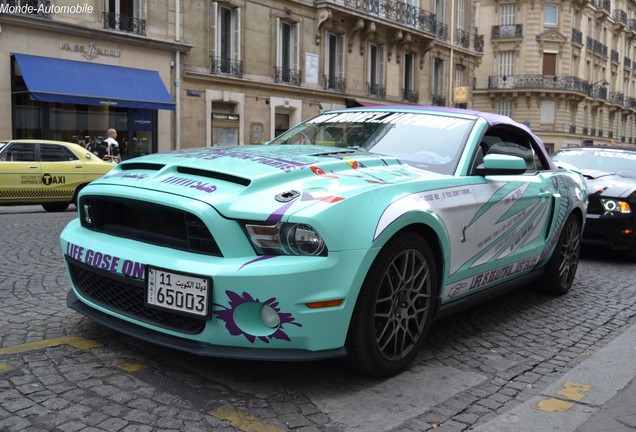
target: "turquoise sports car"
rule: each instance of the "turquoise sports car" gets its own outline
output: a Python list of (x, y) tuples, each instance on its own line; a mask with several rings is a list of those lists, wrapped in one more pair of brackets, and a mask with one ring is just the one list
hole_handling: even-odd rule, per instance
[(207, 356), (275, 360), (302, 360), (346, 357), (351, 365), (371, 375), (392, 375), (406, 368), (416, 356), (434, 319), (478, 300), (530, 281), (551, 293), (564, 294), (571, 288), (579, 260), (579, 248), (587, 201), (585, 182), (579, 173), (557, 168), (546, 154), (543, 144), (529, 129), (507, 117), (473, 111), (434, 107), (370, 107), (326, 112), (295, 127), (266, 145), (185, 149), (127, 160), (81, 191), (77, 217), (61, 233), (61, 245), (72, 288), (67, 296), (69, 306), (103, 325), (154, 343)]

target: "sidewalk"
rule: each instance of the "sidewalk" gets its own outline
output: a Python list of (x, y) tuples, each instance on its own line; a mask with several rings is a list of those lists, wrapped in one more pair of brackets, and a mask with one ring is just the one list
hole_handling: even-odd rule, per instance
[(627, 330), (603, 348), (556, 381), (537, 396), (523, 403), (502, 415), (470, 431), (473, 432), (636, 432), (636, 325)]

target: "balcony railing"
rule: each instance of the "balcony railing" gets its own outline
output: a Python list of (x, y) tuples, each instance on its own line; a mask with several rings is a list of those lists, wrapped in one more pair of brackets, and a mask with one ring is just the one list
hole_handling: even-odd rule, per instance
[(583, 34), (580, 30), (573, 28), (572, 31), (572, 42), (581, 45), (583, 45)]
[(325, 76), (325, 89), (338, 91), (339, 92), (345, 92), (346, 88), (346, 83), (345, 78), (337, 76)]
[(295, 70), (287, 68), (279, 67), (275, 67), (275, 83), (282, 83), (294, 85), (299, 86), (301, 85), (301, 70)]
[(617, 9), (614, 12), (613, 17), (616, 22), (625, 25), (627, 25), (628, 14), (623, 10)]
[(403, 100), (412, 103), (417, 103), (419, 100), (419, 92), (411, 89), (404, 89), (402, 90)]
[(630, 58), (626, 57), (624, 57), (624, 67), (627, 68), (631, 68), (632, 64), (632, 62)]
[(588, 128), (589, 127), (583, 127), (582, 130), (582, 134), (585, 135), (589, 135)]
[(384, 85), (376, 83), (367, 83), (368, 92), (368, 96), (370, 96), (378, 98), (385, 98), (386, 94), (386, 88)]
[(456, 38), (455, 43), (460, 46), (467, 49), (470, 47), (470, 35), (469, 33), (465, 31), (460, 29), (456, 29)]
[(611, 61), (614, 63), (620, 63), (620, 55), (618, 51), (612, 49), (611, 54)]
[(6, 9), (2, 9), (6, 13), (21, 15), (29, 15), (38, 16), (51, 19), (51, 15), (48, 8), (51, 6), (51, 1), (47, 0), (33, 0), (29, 1), (11, 0), (0, 0), (0, 5), (6, 5)]
[(484, 36), (482, 35), (475, 34), (474, 37), (474, 48), (476, 52), (483, 53), (484, 51)]
[(379, 17), (392, 22), (410, 27), (437, 36), (439, 26), (436, 19), (436, 15), (432, 13), (411, 5), (399, 0), (323, 0), (329, 3), (336, 5), (340, 5), (351, 9), (355, 12)]
[(498, 25), (492, 26), (491, 33), (492, 39), (517, 38), (523, 37), (523, 24), (516, 24), (514, 25)]
[(212, 74), (219, 75), (226, 75), (235, 77), (242, 78), (243, 74), (243, 66), (242, 61), (234, 60), (230, 58), (214, 57), (212, 59)]
[(443, 96), (437, 95), (433, 95), (432, 98), (432, 105), (435, 106), (446, 106), (446, 100)]
[(129, 16), (120, 15), (108, 12), (103, 12), (104, 28), (107, 29), (113, 29), (145, 36), (146, 32), (146, 24), (145, 20), (140, 19)]
[(571, 76), (544, 75), (536, 74), (524, 74), (522, 75), (504, 75), (490, 76), (488, 85), (490, 89), (548, 89), (577, 92), (595, 98), (608, 100), (608, 89), (602, 85), (592, 85), (587, 81), (577, 77)]
[(610, 103), (618, 105), (624, 105), (625, 101), (625, 97), (623, 93), (611, 92), (609, 98)]

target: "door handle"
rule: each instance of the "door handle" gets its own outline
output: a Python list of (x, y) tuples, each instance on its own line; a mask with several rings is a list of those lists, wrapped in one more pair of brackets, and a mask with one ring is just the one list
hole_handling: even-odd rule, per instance
[(33, 169), (35, 169), (39, 167), (36, 165), (31, 165), (29, 166), (28, 167), (28, 168)]
[(543, 199), (552, 197), (552, 193), (548, 191), (543, 191), (545, 192), (540, 192), (539, 195), (540, 198)]
[(75, 169), (76, 168), (80, 169), (84, 167), (81, 165), (75, 165)]

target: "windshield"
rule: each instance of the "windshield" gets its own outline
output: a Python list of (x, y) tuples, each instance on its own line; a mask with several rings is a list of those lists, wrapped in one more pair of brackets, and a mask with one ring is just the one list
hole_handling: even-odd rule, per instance
[(291, 144), (314, 145), (341, 148), (349, 148), (398, 157), (406, 163), (423, 169), (446, 174), (453, 173), (465, 144), (467, 138), (474, 124), (474, 120), (446, 115), (423, 113), (407, 113), (380, 111), (345, 111), (347, 112), (326, 113), (297, 126), (273, 140), (270, 144)]
[(636, 152), (621, 151), (598, 148), (598, 150), (563, 150), (555, 154), (552, 159), (556, 162), (566, 162), (582, 170), (595, 170), (617, 174), (623, 176), (636, 178)]

